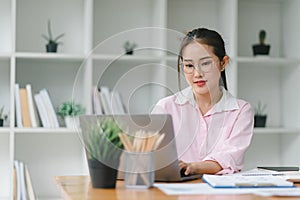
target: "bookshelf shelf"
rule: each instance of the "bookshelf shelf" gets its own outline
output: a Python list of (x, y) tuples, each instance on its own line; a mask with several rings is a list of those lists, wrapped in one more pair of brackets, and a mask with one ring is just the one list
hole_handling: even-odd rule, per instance
[(10, 133), (11, 129), (6, 127), (1, 127), (0, 130), (0, 134), (5, 134)]
[(66, 128), (15, 128), (14, 131), (15, 133), (19, 133), (21, 134), (26, 133), (43, 134), (77, 134), (77, 130), (70, 129)]
[(291, 128), (275, 127), (268, 127), (264, 128), (255, 128), (254, 130), (254, 134), (300, 134), (300, 128)]
[(136, 61), (140, 62), (142, 61), (147, 62), (151, 62), (151, 61), (155, 62), (159, 62), (164, 58), (160, 56), (150, 56), (132, 55), (128, 55), (120, 54), (122, 55), (112, 54), (95, 54), (91, 56), (94, 60), (112, 61), (116, 61), (114, 60), (121, 61), (131, 61), (135, 62)]
[(28, 59), (45, 60), (51, 60), (58, 61), (56, 60), (69, 61), (82, 61), (85, 57), (84, 55), (80, 54), (73, 54), (55, 53), (26, 53), (16, 52), (15, 55), (17, 59)]
[[(288, 58), (270, 57), (238, 57), (237, 60), (239, 64), (247, 64), (257, 65), (259, 64), (272, 67), (276, 66), (280, 66), (285, 67), (293, 65), (300, 64), (300, 59), (298, 58)], [(244, 65), (240, 65), (242, 66)]]
[(11, 56), (11, 54), (7, 53), (0, 53), (0, 60), (9, 60)]

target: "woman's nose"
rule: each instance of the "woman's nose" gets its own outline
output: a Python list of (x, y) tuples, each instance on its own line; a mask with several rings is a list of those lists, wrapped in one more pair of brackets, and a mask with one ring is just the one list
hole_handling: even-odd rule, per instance
[(201, 78), (204, 74), (204, 73), (201, 69), (201, 68), (197, 66), (196, 68), (195, 66), (194, 72), (194, 76), (201, 76)]

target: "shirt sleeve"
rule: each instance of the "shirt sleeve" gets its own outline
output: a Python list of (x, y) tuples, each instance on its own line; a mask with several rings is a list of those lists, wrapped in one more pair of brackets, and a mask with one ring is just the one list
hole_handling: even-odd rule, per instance
[(219, 163), (223, 169), (216, 174), (225, 174), (237, 172), (241, 170), (244, 164), (244, 155), (249, 145), (250, 145), (253, 133), (254, 118), (254, 114), (252, 109), (249, 103), (246, 103), (242, 108), (237, 118), (234, 126), (231, 131), (230, 137), (226, 139), (220, 149), (214, 151), (206, 157), (205, 156), (204, 160), (211, 160), (215, 161)]

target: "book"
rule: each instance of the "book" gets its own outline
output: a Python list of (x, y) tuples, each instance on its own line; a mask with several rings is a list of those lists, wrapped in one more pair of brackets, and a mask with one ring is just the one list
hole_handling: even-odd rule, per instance
[(111, 109), (113, 114), (124, 114), (126, 113), (121, 99), (120, 93), (116, 91), (112, 92), (111, 93), (111, 102), (112, 100)]
[(30, 200), (34, 200), (36, 199), (35, 196), (33, 187), (30, 175), (27, 164), (24, 165), (25, 172), (25, 176), (26, 190), (28, 195), (28, 199)]
[(37, 112), (36, 106), (33, 99), (33, 93), (31, 84), (27, 84), (26, 87), (28, 101), (28, 105), (30, 117), (31, 125), (33, 127), (39, 127), (40, 125), (40, 124)]
[(20, 183), (21, 179), (19, 164), (19, 161), (15, 160), (14, 162), (14, 166), (16, 173), (16, 189), (15, 187), (16, 193), (16, 200), (21, 200), (21, 181)]
[(38, 112), (41, 120), (42, 126), (46, 128), (50, 128), (51, 127), (50, 124), (47, 113), (46, 108), (43, 102), (40, 94), (38, 93), (36, 94), (34, 94), (34, 98), (36, 103)]
[(13, 193), (14, 191), (13, 198), (15, 200), (25, 200), (29, 199), (30, 200), (34, 200), (36, 199), (35, 196), (31, 180), (29, 172), (28, 167), (26, 164), (21, 161), (17, 160), (14, 160), (14, 184)]
[(259, 166), (256, 168), (261, 169), (263, 169), (268, 170), (280, 172), (289, 171), (299, 171), (299, 167), (297, 166)]
[(19, 89), (20, 95), (20, 99), (22, 114), (22, 121), (23, 127), (31, 127), (31, 124), (29, 110), (28, 103), (27, 92), (25, 88), (21, 88)]
[(286, 181), (283, 177), (279, 176), (252, 176), (230, 175), (212, 175), (204, 174), (202, 178), (204, 182), (208, 183), (211, 187), (218, 188), (262, 188), (281, 187), (283, 188), (294, 187), (294, 185), (292, 182)]
[(23, 200), (27, 200), (27, 193), (25, 179), (25, 172), (24, 163), (20, 161), (19, 162), (20, 178), (20, 182), (21, 198)]
[(17, 198), (17, 175), (16, 168), (14, 165), (13, 172), (13, 199), (16, 200)]
[(50, 127), (53, 128), (59, 128), (59, 124), (57, 116), (53, 105), (49, 94), (47, 90), (45, 89), (43, 89), (39, 91), (41, 98), (45, 106), (47, 115), (50, 123)]
[(100, 87), (100, 96), (101, 102), (103, 106), (104, 113), (107, 114), (112, 114), (111, 105), (111, 98), (109, 88), (105, 86), (101, 86), (103, 87)]
[(21, 104), (20, 100), (20, 96), (19, 89), (20, 89), (19, 84), (16, 83), (15, 86), (15, 95), (16, 111), (16, 117), (17, 127), (21, 128), (23, 127), (22, 118)]

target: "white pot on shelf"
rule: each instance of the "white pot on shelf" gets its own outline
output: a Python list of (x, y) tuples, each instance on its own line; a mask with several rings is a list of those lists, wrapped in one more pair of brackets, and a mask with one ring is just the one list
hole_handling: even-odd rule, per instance
[(79, 128), (79, 117), (77, 116), (67, 116), (64, 118), (66, 127), (71, 129), (75, 129)]

